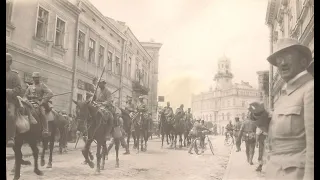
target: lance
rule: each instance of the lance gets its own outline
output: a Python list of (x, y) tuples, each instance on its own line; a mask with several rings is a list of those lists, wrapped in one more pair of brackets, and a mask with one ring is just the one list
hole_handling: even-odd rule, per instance
[[(104, 67), (99, 79), (98, 84), (99, 84), (103, 75), (107, 64), (104, 66)], [(93, 96), (94, 97), (97, 91), (98, 87), (97, 85), (95, 88), (95, 90)], [(92, 103), (93, 99), (94, 98), (91, 98), (90, 103)]]
[(51, 98), (57, 96), (68, 94), (69, 94), (73, 91), (68, 92), (59, 94), (57, 94), (45, 97), (39, 98), (39, 100), (47, 98)]

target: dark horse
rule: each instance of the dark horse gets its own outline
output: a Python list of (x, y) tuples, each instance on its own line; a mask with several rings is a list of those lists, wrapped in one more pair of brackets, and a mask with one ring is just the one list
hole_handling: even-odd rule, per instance
[(132, 123), (131, 118), (128, 112), (129, 111), (123, 110), (125, 109), (120, 108), (122, 115), (123, 122), (123, 126), (124, 130), (127, 135), (127, 145), (129, 149), (129, 145), (131, 136), (131, 129)]
[(168, 123), (163, 111), (162, 111), (159, 113), (160, 115), (159, 119), (160, 118), (159, 128), (162, 138), (161, 136), (162, 140), (162, 144), (161, 147), (163, 147), (164, 138), (166, 135), (167, 144), (169, 145), (168, 137), (169, 135), (169, 139), (172, 140), (172, 128), (173, 128), (171, 124)]
[(183, 116), (183, 115), (179, 113), (175, 115), (174, 120), (173, 126), (174, 138), (171, 145), (172, 147), (174, 144), (174, 148), (176, 148), (177, 138), (179, 135), (180, 149), (182, 146), (182, 140), (183, 142), (182, 135), (184, 134), (185, 128), (185, 116)]
[(185, 124), (184, 139), (184, 143), (183, 141), (184, 147), (185, 147), (190, 145), (191, 143), (191, 136), (190, 138), (189, 134), (193, 126), (193, 123), (192, 125), (191, 120), (186, 118), (185, 120)]
[(23, 156), (21, 151), (22, 145), (26, 142), (28, 143), (32, 151), (34, 159), (34, 173), (38, 175), (43, 175), (43, 172), (39, 170), (38, 164), (38, 160), (39, 150), (37, 146), (37, 142), (42, 139), (42, 129), (43, 131), (42, 123), (40, 119), (40, 115), (36, 112), (32, 105), (30, 104), (24, 103), (22, 100), (23, 107), (18, 108), (16, 109), (17, 113), (19, 111), (21, 115), (26, 115), (27, 111), (31, 111), (33, 115), (37, 122), (37, 124), (31, 124), (30, 126), (30, 130), (24, 133), (17, 133), (15, 137), (15, 143), (13, 148), (15, 155), (15, 167), (14, 180), (16, 180), (20, 179), (20, 175), (21, 165), (23, 161), (22, 156)]
[[(96, 173), (100, 173), (100, 170), (104, 169), (104, 162), (106, 149), (106, 135), (110, 133), (112, 129), (113, 125), (113, 116), (111, 112), (107, 110), (101, 108), (93, 102), (88, 101), (82, 102), (78, 102), (73, 100), (79, 110), (79, 119), (87, 121), (87, 126), (88, 126), (87, 130), (88, 138), (82, 151), (86, 163), (92, 168), (94, 168), (94, 164), (89, 158), (89, 150), (92, 143), (95, 139), (97, 142), (97, 147), (96, 158), (97, 160)], [(119, 163), (118, 154), (117, 150), (117, 164)], [(103, 161), (102, 163), (102, 167), (100, 167), (101, 157)], [(101, 153), (101, 148), (103, 149)]]
[[(47, 168), (52, 168), (52, 155), (54, 147), (55, 138), (56, 130), (58, 129), (60, 133), (60, 144), (64, 144), (66, 143), (62, 141), (66, 141), (68, 139), (65, 139), (67, 131), (66, 127), (68, 124), (68, 120), (65, 118), (60, 114), (54, 110), (52, 110), (52, 112), (54, 116), (54, 120), (49, 122), (48, 123), (51, 134), (48, 138), (44, 138), (42, 139), (43, 149), (41, 156), (41, 166), (45, 166), (45, 162), (44, 158), (45, 156), (45, 152), (48, 148), (48, 144), (50, 143), (49, 148), (50, 153), (49, 156), (49, 161), (47, 165)], [(62, 151), (62, 147), (60, 145), (60, 151)]]
[(145, 140), (145, 142), (148, 142), (144, 139), (147, 138), (146, 136), (148, 136), (148, 130), (145, 125), (148, 120), (146, 116), (142, 113), (139, 112), (139, 114), (136, 114), (134, 118), (133, 116), (132, 122), (133, 130), (132, 134), (134, 141), (134, 148), (137, 148), (137, 153), (139, 153), (139, 142), (141, 137), (141, 151), (142, 151), (146, 150), (143, 148), (143, 140)]

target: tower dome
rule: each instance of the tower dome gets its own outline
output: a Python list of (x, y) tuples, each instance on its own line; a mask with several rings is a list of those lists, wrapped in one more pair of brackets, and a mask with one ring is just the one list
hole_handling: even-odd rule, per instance
[(219, 58), (218, 63), (218, 70), (214, 78), (214, 79), (216, 82), (216, 89), (227, 89), (232, 87), (232, 81), (233, 75), (231, 72), (231, 62), (229, 58), (228, 58), (224, 55), (223, 57)]

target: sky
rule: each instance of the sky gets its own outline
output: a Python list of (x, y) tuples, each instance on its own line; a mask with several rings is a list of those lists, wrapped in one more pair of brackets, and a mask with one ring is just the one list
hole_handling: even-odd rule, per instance
[(231, 69), (234, 76), (233, 83), (237, 83), (245, 80), (255, 87), (258, 87), (258, 82), (257, 71), (268, 70), (268, 63), (266, 59), (269, 54), (269, 29), (265, 24), (265, 20), (268, 0), (147, 0), (90, 0), (91, 3), (103, 14), (116, 20), (125, 22), (130, 28), (138, 39), (143, 42), (151, 39), (163, 44), (160, 50), (159, 69), (158, 96), (165, 96), (165, 101), (170, 101), (173, 107), (177, 107), (181, 104), (184, 104), (186, 108), (191, 106), (191, 96), (198, 93), (209, 90), (210, 86), (215, 87), (213, 78), (217, 70), (217, 65), (218, 59), (224, 56), (228, 57), (231, 61)]

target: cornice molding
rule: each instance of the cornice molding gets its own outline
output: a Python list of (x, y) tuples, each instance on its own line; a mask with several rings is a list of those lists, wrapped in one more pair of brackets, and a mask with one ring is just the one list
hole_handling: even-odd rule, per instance
[(266, 21), (265, 23), (270, 26), (271, 25), (273, 25), (273, 21), (276, 17), (277, 13), (276, 9), (277, 10), (279, 2), (276, 1), (278, 0), (269, 0), (267, 10), (266, 17)]

